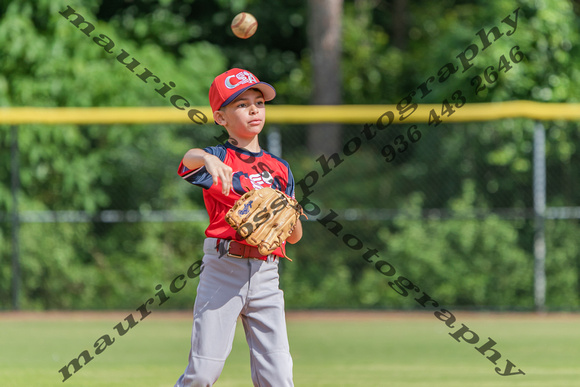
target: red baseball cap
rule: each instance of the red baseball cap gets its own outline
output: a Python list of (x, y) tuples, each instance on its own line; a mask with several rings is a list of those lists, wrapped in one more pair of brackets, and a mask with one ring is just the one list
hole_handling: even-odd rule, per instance
[(248, 89), (255, 88), (261, 91), (266, 101), (270, 101), (276, 96), (276, 92), (273, 86), (265, 82), (260, 82), (257, 77), (250, 72), (246, 70), (238, 68), (233, 68), (217, 76), (211, 84), (209, 92), (209, 100), (212, 111), (216, 111), (230, 103), (242, 93)]

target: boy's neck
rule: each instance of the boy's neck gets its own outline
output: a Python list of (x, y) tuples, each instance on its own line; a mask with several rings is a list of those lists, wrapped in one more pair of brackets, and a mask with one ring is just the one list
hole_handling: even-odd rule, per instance
[(229, 143), (239, 148), (240, 148), (244, 149), (253, 153), (258, 153), (262, 150), (259, 144), (258, 137), (256, 136), (250, 140), (244, 139), (237, 139), (230, 136), (228, 140)]

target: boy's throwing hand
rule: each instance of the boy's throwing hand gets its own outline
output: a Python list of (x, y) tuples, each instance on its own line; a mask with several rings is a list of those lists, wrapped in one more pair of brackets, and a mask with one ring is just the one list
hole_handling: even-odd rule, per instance
[(219, 158), (211, 154), (207, 154), (207, 155), (203, 157), (205, 166), (208, 173), (212, 176), (214, 185), (218, 185), (221, 179), (222, 185), (222, 193), (228, 197), (230, 191), (232, 187), (232, 175), (233, 171), (231, 167), (222, 162)]

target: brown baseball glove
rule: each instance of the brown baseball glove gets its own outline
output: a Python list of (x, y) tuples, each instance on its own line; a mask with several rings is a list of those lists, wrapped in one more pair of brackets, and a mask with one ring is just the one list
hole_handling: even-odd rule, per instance
[(260, 254), (269, 255), (289, 237), (303, 212), (302, 208), (296, 200), (277, 190), (268, 187), (257, 190), (252, 190), (242, 195), (226, 215), (225, 218), (229, 225), (233, 227), (241, 237), (247, 241), (250, 245), (257, 246)]

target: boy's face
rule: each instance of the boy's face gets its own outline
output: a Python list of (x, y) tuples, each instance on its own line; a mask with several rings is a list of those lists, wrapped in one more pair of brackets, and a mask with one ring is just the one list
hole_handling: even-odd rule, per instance
[(214, 118), (217, 123), (225, 127), (230, 135), (236, 138), (240, 138), (249, 139), (259, 134), (263, 128), (265, 123), (265, 101), (261, 92), (256, 89), (248, 89), (229, 104), (218, 111), (214, 112)]

